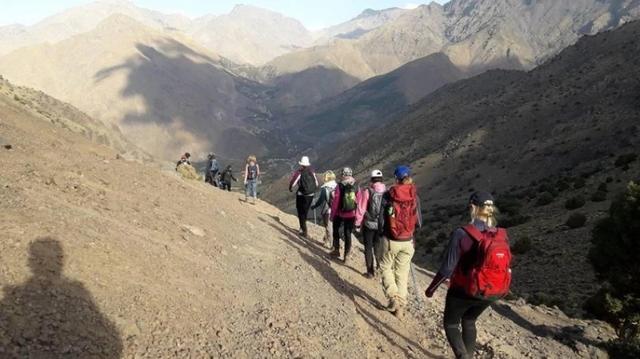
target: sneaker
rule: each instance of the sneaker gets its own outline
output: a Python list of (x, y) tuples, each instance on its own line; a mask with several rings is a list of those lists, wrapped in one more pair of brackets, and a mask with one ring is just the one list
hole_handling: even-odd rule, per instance
[(399, 319), (403, 319), (405, 315), (405, 310), (404, 306), (398, 304), (394, 313), (393, 314)]
[(376, 277), (375, 276), (373, 273), (367, 272), (363, 274), (364, 277), (368, 279), (372, 279)]
[(343, 263), (346, 264), (349, 260), (349, 254), (350, 254), (349, 252), (345, 252), (344, 254)]
[(334, 249), (331, 253), (330, 251), (330, 256), (334, 258), (339, 258), (340, 256), (340, 251), (338, 249)]

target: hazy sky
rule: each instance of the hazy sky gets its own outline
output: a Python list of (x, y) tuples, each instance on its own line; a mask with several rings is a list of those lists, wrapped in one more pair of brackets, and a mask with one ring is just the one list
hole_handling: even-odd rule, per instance
[[(415, 7), (422, 3), (428, 3), (432, 1), (392, 0), (314, 0), (310, 1), (296, 0), (238, 0), (234, 1), (222, 0), (132, 0), (137, 6), (158, 10), (163, 12), (180, 13), (193, 17), (211, 13), (220, 14), (229, 12), (235, 4), (240, 3), (249, 4), (270, 9), (301, 20), (309, 29), (317, 29), (339, 23), (356, 16), (366, 8), (381, 9), (392, 7)], [(49, 15), (59, 12), (67, 8), (91, 2), (91, 0), (1, 0), (0, 25), (19, 23), (29, 25), (34, 23)], [(449, 0), (437, 0), (438, 3), (445, 3)]]

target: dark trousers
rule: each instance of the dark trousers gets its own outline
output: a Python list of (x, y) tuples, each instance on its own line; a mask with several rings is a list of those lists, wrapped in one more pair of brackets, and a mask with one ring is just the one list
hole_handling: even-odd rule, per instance
[(469, 297), (455, 291), (450, 290), (447, 294), (444, 315), (444, 327), (447, 338), (457, 359), (472, 359), (474, 354), (476, 339), (476, 320), (487, 308), (490, 304), (490, 302), (483, 300)]
[(314, 197), (312, 196), (296, 195), (296, 206), (299, 222), (300, 229), (306, 236), (307, 232), (307, 225), (306, 223), (309, 211)]
[(365, 251), (365, 260), (367, 272), (374, 275), (374, 257), (375, 259), (376, 268), (380, 268), (381, 252), (380, 254), (381, 247), (381, 242), (380, 244), (381, 237), (378, 230), (374, 230), (364, 227), (363, 230), (363, 235)]
[(231, 183), (229, 182), (221, 182), (222, 190), (232, 191), (231, 190)]
[(350, 253), (351, 247), (351, 237), (355, 224), (355, 218), (346, 219), (336, 216), (333, 222), (333, 246), (334, 250), (339, 250), (340, 246), (340, 230), (341, 224), (343, 227), (343, 231), (345, 246), (345, 256)]

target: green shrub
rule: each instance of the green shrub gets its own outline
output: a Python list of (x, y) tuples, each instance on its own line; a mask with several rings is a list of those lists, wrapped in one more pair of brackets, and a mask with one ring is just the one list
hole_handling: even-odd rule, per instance
[(536, 206), (542, 206), (547, 205), (553, 202), (554, 198), (554, 197), (551, 193), (547, 192), (544, 192), (539, 195), (537, 200), (536, 202)]
[(637, 155), (633, 153), (629, 153), (631, 154), (627, 154), (621, 155), (616, 159), (615, 164), (616, 167), (623, 167), (627, 166), (627, 168), (629, 164), (633, 162), (637, 159)]
[(583, 196), (579, 195), (580, 196), (576, 196), (569, 199), (565, 202), (565, 208), (569, 210), (572, 210), (580, 208), (584, 206), (586, 202)]
[(573, 182), (573, 188), (575, 189), (579, 189), (583, 188), (586, 184), (586, 182), (584, 178), (578, 177)]
[(530, 251), (532, 247), (532, 242), (530, 238), (526, 236), (525, 236), (523, 237), (522, 237), (518, 240), (512, 245), (511, 249), (514, 254), (521, 255), (526, 253)]
[(602, 202), (606, 200), (607, 198), (607, 192), (598, 190), (591, 196), (591, 201), (596, 202)]
[(598, 187), (597, 190), (599, 191), (606, 192), (604, 193), (608, 192), (608, 187), (606, 182), (602, 182)]
[(565, 224), (571, 228), (572, 229), (574, 229), (579, 228), (584, 226), (587, 220), (586, 215), (578, 212), (579, 213), (574, 213), (570, 215)]
[(604, 218), (597, 223), (592, 232), (592, 246), (589, 253), (589, 258), (600, 281), (608, 283), (594, 298), (590, 299), (592, 305), (586, 304), (589, 311), (598, 317), (612, 323), (616, 328), (620, 339), (612, 350), (634, 350), (638, 353), (640, 338), (640, 267), (638, 263), (638, 255), (640, 251), (640, 220), (640, 186), (632, 182), (628, 186), (627, 191), (616, 198), (611, 204), (608, 217)]
[(556, 184), (556, 188), (559, 192), (563, 192), (571, 188), (571, 184), (565, 179), (560, 179)]

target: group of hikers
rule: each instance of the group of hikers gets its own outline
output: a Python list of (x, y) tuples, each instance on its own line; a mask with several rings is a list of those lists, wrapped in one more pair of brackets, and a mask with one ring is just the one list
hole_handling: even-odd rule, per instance
[[(351, 254), (353, 232), (362, 233), (366, 271), (363, 275), (368, 278), (381, 276), (384, 293), (389, 300), (386, 309), (399, 318), (403, 318), (407, 304), (408, 282), (412, 260), (415, 250), (415, 231), (422, 226), (422, 214), (418, 192), (409, 167), (401, 165), (394, 169), (394, 184), (387, 188), (382, 171), (377, 169), (371, 172), (369, 184), (365, 188), (359, 189), (350, 167), (343, 168), (338, 179), (333, 171), (325, 171), (321, 187), (308, 157), (304, 156), (298, 163), (299, 167), (293, 174), (289, 183), (289, 191), (296, 191), (296, 206), (299, 222), (299, 236), (310, 238), (306, 222), (310, 209), (320, 209), (321, 224), (324, 228), (324, 244), (331, 247), (330, 256), (348, 263)], [(448, 281), (449, 287), (446, 298), (443, 323), (446, 336), (457, 358), (473, 358), (476, 342), (476, 320), (492, 303), (508, 294), (511, 281), (511, 254), (506, 230), (497, 227), (496, 210), (493, 196), (487, 192), (474, 192), (465, 205), (469, 208), (470, 221), (453, 232), (443, 258), (442, 265), (425, 292), (426, 298), (431, 298), (440, 285)], [(342, 239), (345, 251), (340, 252)], [(314, 202), (319, 187), (319, 194)]]
[[(231, 164), (228, 165), (222, 170), (214, 153), (208, 153), (205, 171), (205, 182), (213, 186), (227, 191), (231, 191), (232, 183), (238, 181), (233, 172), (233, 168)], [(259, 165), (255, 155), (249, 155), (246, 161), (243, 181), (245, 188), (245, 201), (255, 204), (257, 197), (257, 188), (261, 174)], [(190, 155), (187, 151), (176, 164), (176, 170), (183, 164), (191, 165)]]
[[(339, 177), (332, 171), (324, 172), (321, 186), (308, 156), (303, 156), (298, 163), (299, 167), (290, 178), (289, 191), (296, 191), (296, 207), (299, 223), (299, 236), (310, 240), (307, 224), (310, 209), (320, 210), (325, 246), (331, 248), (329, 255), (346, 263), (350, 260), (353, 233), (361, 234), (364, 243), (365, 277), (372, 279), (380, 276), (384, 292), (389, 301), (386, 309), (400, 319), (404, 316), (407, 304), (408, 282), (415, 250), (415, 231), (422, 226), (423, 217), (417, 190), (409, 167), (402, 165), (395, 167), (393, 185), (386, 187), (382, 170), (373, 169), (368, 185), (359, 189), (351, 168), (343, 168)], [(426, 298), (431, 298), (440, 285), (449, 281), (449, 288), (446, 297), (443, 322), (445, 334), (457, 358), (473, 358), (476, 342), (476, 320), (492, 303), (508, 294), (511, 281), (511, 255), (508, 236), (505, 229), (497, 227), (496, 209), (493, 196), (487, 192), (474, 192), (465, 205), (468, 206), (470, 221), (452, 233), (440, 268), (425, 292)], [(215, 155), (211, 153), (208, 157), (204, 180), (214, 186), (230, 191), (232, 181), (237, 182), (230, 164), (222, 172)], [(254, 155), (247, 157), (244, 173), (245, 199), (255, 204), (261, 171)], [(186, 153), (176, 165), (190, 164), (190, 154)], [(341, 254), (341, 240), (344, 244)]]

